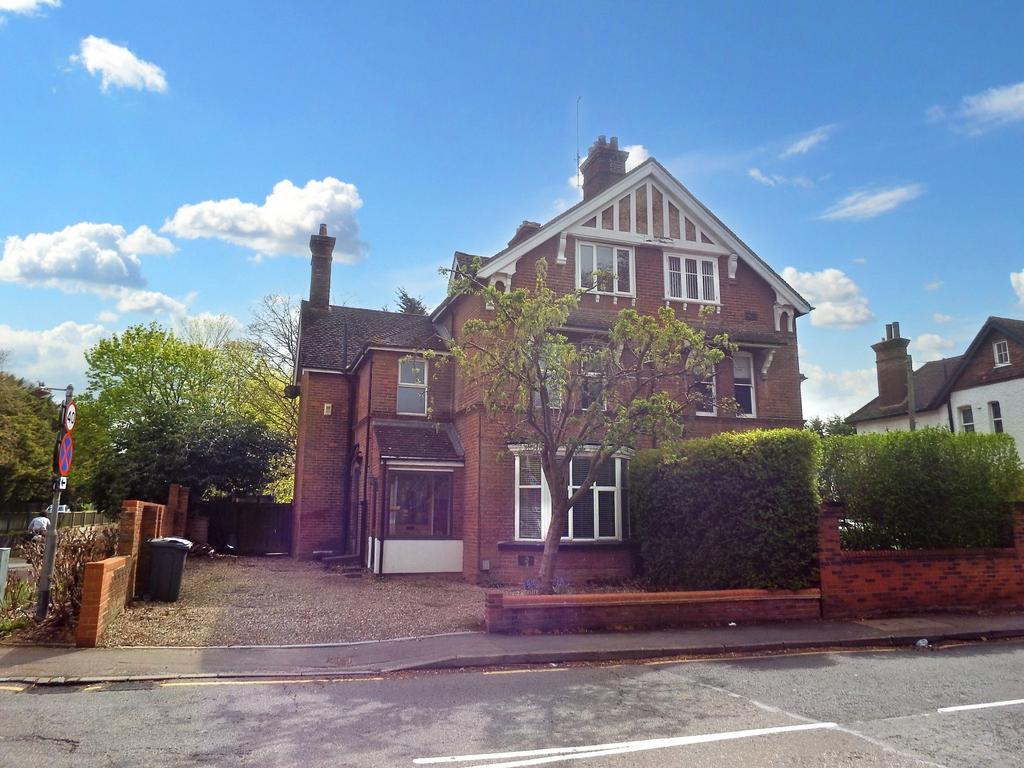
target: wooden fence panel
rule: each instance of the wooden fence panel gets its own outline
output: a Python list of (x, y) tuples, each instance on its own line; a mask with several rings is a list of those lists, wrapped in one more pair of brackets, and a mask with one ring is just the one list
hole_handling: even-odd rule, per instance
[(241, 554), (258, 554), (289, 553), (291, 544), (291, 504), (225, 500), (203, 501), (197, 508), (198, 515), (209, 518), (208, 542), (219, 552), (235, 552)]

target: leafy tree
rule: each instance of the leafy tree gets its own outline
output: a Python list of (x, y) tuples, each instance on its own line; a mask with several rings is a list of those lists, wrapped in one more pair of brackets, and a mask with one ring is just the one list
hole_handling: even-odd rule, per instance
[[(0, 501), (34, 501), (47, 498), (50, 485), (52, 453), (57, 426), (57, 408), (46, 390), (39, 389), (8, 373), (0, 371)], [(0, 366), (7, 359), (0, 349)]]
[[(674, 311), (665, 307), (651, 317), (626, 308), (616, 315), (609, 332), (573, 339), (561, 330), (587, 290), (559, 293), (546, 284), (547, 265), (543, 258), (537, 262), (534, 290), (519, 288), (506, 293), (457, 272), (453, 277), (453, 291), (478, 297), (493, 311), (465, 322), (462, 335), (453, 343), (452, 354), (470, 386), (478, 388), (483, 404), (496, 423), (504, 424), (509, 438), (536, 445), (551, 501), (551, 520), (545, 535), (539, 578), (539, 591), (551, 594), (558, 546), (569, 510), (590, 491), (604, 464), (622, 449), (635, 446), (640, 437), (669, 441), (681, 437), (683, 414), (689, 404), (709, 399), (707, 391), (693, 384), (706, 379), (731, 347), (725, 334), (713, 336), (676, 318)], [(571, 459), (585, 452), (590, 458), (589, 471), (575, 492), (568, 494)], [(723, 399), (718, 405), (723, 408), (736, 407)]]
[(428, 311), (426, 304), (418, 297), (413, 296), (407, 292), (404, 288), (399, 287), (395, 297), (398, 304), (398, 311), (402, 313), (421, 315), (426, 315)]
[(856, 429), (853, 425), (846, 422), (844, 418), (837, 414), (835, 414), (823, 420), (819, 417), (814, 417), (806, 422), (805, 428), (816, 433), (821, 437), (844, 435), (852, 435), (856, 434)]

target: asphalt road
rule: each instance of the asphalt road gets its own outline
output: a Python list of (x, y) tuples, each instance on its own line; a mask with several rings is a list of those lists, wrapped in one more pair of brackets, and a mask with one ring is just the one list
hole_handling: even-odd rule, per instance
[[(0, 689), (0, 753), (6, 766), (267, 766), (484, 766), (675, 767), (730, 766), (843, 766), (901, 768), (908, 766), (1024, 766), (1024, 643), (969, 646), (940, 650), (816, 654), (709, 661), (456, 673), (355, 681), (187, 681), (66, 688)], [(940, 710), (979, 704), (997, 704), (977, 709)]]

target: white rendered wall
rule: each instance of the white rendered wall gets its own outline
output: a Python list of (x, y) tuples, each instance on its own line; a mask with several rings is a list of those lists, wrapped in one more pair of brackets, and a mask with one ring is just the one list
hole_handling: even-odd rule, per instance
[(388, 539), (383, 541), (383, 574), (418, 573), (444, 573), (463, 572), (463, 540)]
[[(882, 433), (892, 431), (909, 431), (909, 422), (907, 414), (902, 416), (890, 417), (861, 422), (855, 425), (858, 434)], [(943, 407), (932, 411), (918, 412), (915, 416), (917, 428), (934, 427), (942, 427), (948, 429), (949, 425), (947, 410)]]
[(959, 407), (972, 406), (976, 433), (992, 433), (993, 429), (989, 406), (989, 402), (999, 402), (1002, 415), (1004, 432), (1013, 436), (1020, 452), (1024, 434), (1024, 378), (990, 384), (951, 393), (951, 403), (954, 415), (955, 431), (962, 431), (960, 420)]

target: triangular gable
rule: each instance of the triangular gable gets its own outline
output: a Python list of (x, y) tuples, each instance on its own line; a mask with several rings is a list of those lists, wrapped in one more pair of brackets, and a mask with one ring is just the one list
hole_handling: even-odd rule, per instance
[(480, 278), (514, 273), (518, 259), (540, 244), (558, 235), (562, 239), (558, 261), (564, 261), (565, 234), (598, 236), (611, 241), (632, 244), (650, 244), (738, 257), (775, 288), (780, 303), (791, 304), (797, 314), (805, 314), (813, 308), (800, 294), (758, 256), (657, 161), (652, 157), (590, 200), (582, 202), (551, 220), (531, 236), (495, 255), (479, 272)]
[(989, 354), (986, 343), (993, 333), (999, 333), (1024, 347), (1024, 321), (1001, 317), (989, 316), (961, 358), (956, 370), (946, 383), (940, 393), (941, 398), (946, 399), (958, 383), (962, 375), (966, 371), (977, 354)]

